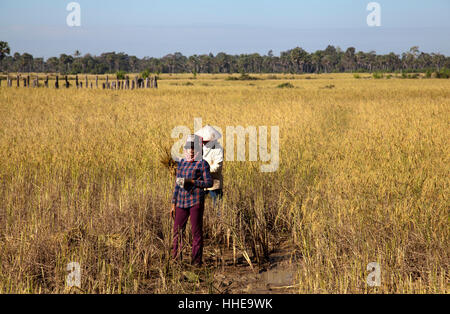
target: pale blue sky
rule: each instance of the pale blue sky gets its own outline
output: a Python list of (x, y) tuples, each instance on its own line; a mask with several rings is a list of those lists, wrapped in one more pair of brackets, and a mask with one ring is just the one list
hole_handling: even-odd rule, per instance
[(131, 0), (127, 1), (99, 0), (77, 0), (81, 7), (81, 27), (70, 28), (66, 24), (68, 0), (0, 0), (0, 40), (8, 41), (13, 52), (28, 52), (36, 56), (50, 57), (65, 53), (72, 54), (77, 48), (83, 53), (98, 54), (109, 51), (123, 52), (140, 57), (147, 56), (161, 57), (166, 54), (179, 51), (186, 55), (225, 52), (233, 54), (258, 52), (264, 54), (271, 49), (277, 54), (281, 51), (300, 46), (309, 51), (324, 49), (329, 43), (345, 49), (351, 45), (362, 51), (374, 50), (379, 53), (395, 52), (400, 53), (415, 45), (425, 52), (440, 52), (450, 56), (450, 0), (378, 0), (382, 8), (381, 19), (382, 27), (367, 27), (366, 18), (369, 12), (365, 9), (370, 0), (238, 0), (215, 1), (197, 0)]

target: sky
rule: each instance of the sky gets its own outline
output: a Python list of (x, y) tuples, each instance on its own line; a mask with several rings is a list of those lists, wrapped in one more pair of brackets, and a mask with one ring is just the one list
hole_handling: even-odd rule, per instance
[(377, 0), (381, 8), (381, 27), (369, 27), (367, 21), (369, 0), (214, 0), (119, 0), (79, 0), (81, 27), (68, 27), (66, 20), (70, 12), (65, 7), (73, 0), (0, 0), (0, 41), (8, 41), (12, 53), (30, 53), (37, 57), (58, 56), (62, 53), (71, 54), (78, 50), (83, 54), (88, 53), (98, 55), (104, 52), (122, 52), (140, 57), (161, 57), (170, 53), (180, 52), (186, 55), (226, 52), (230, 54), (255, 53), (266, 54), (271, 49), (276, 56), (283, 51), (299, 46), (310, 52), (325, 48), (331, 44), (345, 49), (352, 46), (358, 50), (382, 53), (394, 52), (400, 54), (415, 46), (426, 52), (438, 52), (450, 56), (450, 0)]

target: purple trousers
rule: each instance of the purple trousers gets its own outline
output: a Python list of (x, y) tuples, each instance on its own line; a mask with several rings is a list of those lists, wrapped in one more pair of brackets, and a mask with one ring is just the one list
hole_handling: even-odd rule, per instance
[(200, 265), (202, 264), (203, 244), (203, 224), (204, 202), (201, 203), (189, 208), (180, 208), (176, 207), (174, 227), (173, 230), (173, 245), (172, 256), (174, 259), (182, 257), (181, 253), (184, 246), (183, 235), (188, 219), (190, 216), (192, 235), (193, 239), (191, 260), (192, 264)]

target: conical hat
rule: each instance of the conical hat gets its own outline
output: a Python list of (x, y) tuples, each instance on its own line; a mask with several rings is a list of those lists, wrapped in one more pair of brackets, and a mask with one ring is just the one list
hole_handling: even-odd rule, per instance
[(216, 130), (216, 129), (209, 125), (207, 125), (195, 133), (195, 135), (202, 137), (204, 142), (219, 140), (222, 136), (219, 131)]

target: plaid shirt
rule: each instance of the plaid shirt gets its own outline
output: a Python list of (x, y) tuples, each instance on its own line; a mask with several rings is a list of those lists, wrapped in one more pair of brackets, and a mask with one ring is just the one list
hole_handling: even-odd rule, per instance
[(176, 178), (194, 179), (195, 185), (186, 185), (182, 188), (175, 184), (175, 187), (172, 199), (172, 204), (175, 204), (179, 208), (189, 208), (203, 202), (205, 197), (205, 188), (209, 188), (213, 186), (213, 180), (210, 173), (210, 167), (207, 161), (204, 160), (200, 161), (188, 162), (182, 159), (178, 165)]

